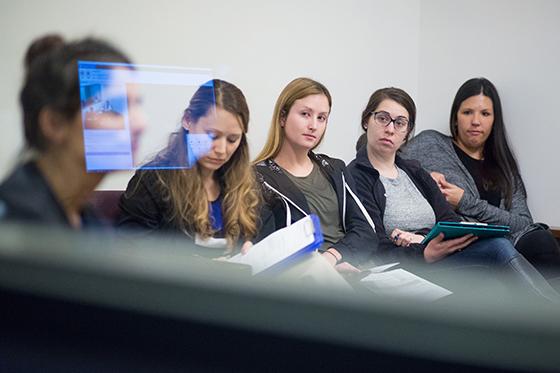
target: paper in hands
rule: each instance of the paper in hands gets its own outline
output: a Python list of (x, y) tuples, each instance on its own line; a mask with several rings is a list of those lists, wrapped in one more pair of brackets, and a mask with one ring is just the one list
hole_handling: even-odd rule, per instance
[(319, 248), (323, 240), (318, 217), (314, 215), (310, 215), (293, 224), (275, 232), (250, 248), (249, 252), (245, 255), (239, 254), (230, 258), (228, 262), (243, 264), (251, 265), (253, 275), (287, 267), (294, 261), (305, 254), (312, 252)]

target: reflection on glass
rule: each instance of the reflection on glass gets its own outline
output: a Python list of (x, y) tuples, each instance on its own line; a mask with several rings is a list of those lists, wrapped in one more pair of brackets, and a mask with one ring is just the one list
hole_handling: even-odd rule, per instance
[[(114, 170), (130, 170), (139, 168), (145, 159), (152, 158), (156, 151), (163, 147), (165, 137), (177, 123), (168, 113), (178, 113), (177, 102), (182, 105), (200, 85), (211, 80), (211, 71), (206, 69), (187, 69), (170, 67), (104, 62), (78, 61), (81, 106), (85, 148), (86, 166), (88, 172), (98, 172)], [(209, 150), (212, 140), (206, 135), (190, 136), (186, 144), (192, 151), (187, 158), (179, 154), (173, 159), (168, 159), (165, 164), (150, 163), (149, 168), (166, 168), (177, 169), (190, 167), (196, 159)], [(144, 130), (148, 115), (154, 121), (153, 129)], [(138, 141), (139, 133), (145, 132), (144, 141), (147, 145), (141, 147)], [(146, 96), (149, 100), (140, 106)]]

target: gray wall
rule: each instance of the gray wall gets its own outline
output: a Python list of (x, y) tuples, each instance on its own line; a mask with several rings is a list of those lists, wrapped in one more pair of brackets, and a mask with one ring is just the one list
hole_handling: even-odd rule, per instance
[(560, 86), (560, 2), (551, 0), (523, 1), (494, 0), (490, 1), (476, 0), (462, 1), (431, 0), (421, 2), (421, 9), (418, 90), (417, 103), (419, 108), (418, 129), (435, 128), (448, 133), (449, 110), (456, 91), (463, 82), (471, 77), (482, 76), (489, 78), (497, 87), (502, 101), (506, 126), (510, 142), (518, 160), (529, 196), (528, 203), (535, 220), (560, 226), (560, 170), (558, 140), (560, 136), (560, 124), (555, 108), (560, 97), (558, 90)]
[[(552, 112), (555, 84), (560, 78), (554, 67), (559, 65), (558, 45), (560, 4), (554, 1), (476, 1), (463, 2), (439, 0), (353, 1), (286, 0), (282, 2), (266, 2), (250, 0), (207, 2), (189, 0), (151, 1), (123, 1), (99, 0), (90, 5), (67, 0), (44, 1), (28, 0), (1, 4), (0, 25), (2, 58), (0, 62), (0, 121), (4, 130), (0, 142), (0, 174), (5, 174), (13, 163), (21, 143), (20, 116), (17, 101), (22, 75), (21, 60), (26, 47), (33, 38), (45, 32), (57, 31), (70, 38), (92, 34), (110, 39), (127, 51), (137, 63), (214, 68), (217, 76), (237, 84), (247, 96), (251, 110), (250, 139), (252, 154), (256, 155), (266, 137), (274, 102), (281, 89), (292, 79), (299, 76), (308, 76), (323, 82), (332, 92), (334, 104), (326, 138), (320, 150), (349, 162), (353, 157), (354, 143), (360, 132), (359, 118), (369, 96), (375, 89), (389, 85), (405, 88), (416, 100), (419, 108), (418, 129), (435, 128), (446, 131), (449, 106), (456, 90), (463, 81), (471, 77), (483, 75), (493, 80), (502, 95), (510, 139), (517, 155), (530, 196), (529, 202), (535, 218), (560, 226), (559, 206), (554, 191), (560, 177), (557, 173), (555, 143), (560, 131)], [(101, 188), (123, 188), (130, 175), (123, 173), (107, 177)], [(180, 117), (179, 113), (165, 118), (167, 128), (173, 128)], [(163, 124), (150, 117), (153, 130)], [(151, 136), (145, 136), (143, 141), (150, 141)]]

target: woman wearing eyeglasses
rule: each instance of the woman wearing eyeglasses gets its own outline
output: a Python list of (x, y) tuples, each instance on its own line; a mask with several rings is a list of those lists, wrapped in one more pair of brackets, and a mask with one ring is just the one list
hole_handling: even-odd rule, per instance
[(402, 157), (418, 160), (422, 166), (431, 172), (441, 191), (457, 213), (467, 219), (488, 223), (508, 225), (512, 231), (511, 240), (517, 249), (534, 265), (546, 275), (557, 276), (560, 271), (560, 248), (551, 233), (544, 227), (534, 224), (527, 203), (527, 196), (517, 163), (507, 140), (500, 99), (496, 87), (486, 78), (475, 78), (467, 81), (459, 89), (452, 105), (450, 119), (450, 137), (433, 130), (424, 131), (415, 137), (403, 150)]
[(425, 235), (437, 221), (460, 221), (459, 216), (454, 213), (430, 175), (415, 161), (405, 161), (396, 154), (400, 147), (407, 142), (408, 138), (414, 127), (416, 109), (412, 98), (403, 90), (396, 88), (384, 88), (373, 93), (362, 115), (362, 127), (366, 133), (367, 143), (359, 149), (355, 160), (350, 163), (349, 170), (355, 180), (357, 193), (374, 222), (379, 242), (380, 254), (401, 261), (420, 259), (424, 263), (479, 264), (497, 268), (502, 268), (521, 284), (536, 294), (554, 301), (558, 301), (558, 296), (540, 275), (515, 249), (506, 238), (478, 239), (471, 235), (445, 240), (442, 233), (427, 244), (421, 243)]

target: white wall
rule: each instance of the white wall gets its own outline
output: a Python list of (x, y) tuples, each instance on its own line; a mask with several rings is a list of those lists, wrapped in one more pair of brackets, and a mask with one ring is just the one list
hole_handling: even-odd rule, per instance
[(529, 196), (528, 202), (535, 220), (560, 226), (560, 161), (558, 143), (560, 136), (560, 120), (555, 109), (560, 97), (558, 90), (560, 86), (560, 2), (552, 0), (520, 1), (496, 0), (491, 1), (477, 0), (462, 1), (430, 0), (421, 2), (419, 86), (418, 106), (419, 110), (418, 129), (435, 128), (448, 134), (449, 110), (456, 91), (463, 82), (472, 77), (485, 76), (496, 85), (501, 97), (508, 136), (519, 163)]
[[(378, 87), (389, 84), (399, 84), (415, 95), (417, 82), (417, 39), (416, 35), (419, 19), (419, 1), (348, 1), (326, 0), (267, 2), (252, 0), (205, 2), (191, 0), (130, 2), (107, 0), (99, 0), (87, 10), (73, 0), (46, 1), (28, 1), (10, 4), (0, 14), (0, 33), (11, 36), (0, 41), (4, 57), (0, 61), (3, 81), (0, 87), (0, 119), (8, 129), (0, 141), (0, 172), (7, 170), (20, 143), (20, 124), (16, 98), (21, 79), (21, 59), (28, 44), (36, 36), (49, 31), (57, 31), (69, 37), (91, 34), (109, 38), (127, 51), (137, 63), (214, 68), (218, 76), (237, 84), (246, 94), (251, 111), (250, 140), (252, 154), (256, 155), (264, 142), (276, 98), (286, 83), (299, 76), (308, 76), (323, 82), (331, 91), (334, 103), (327, 136), (321, 150), (349, 161), (353, 158), (355, 141), (359, 133), (359, 117), (370, 93)], [(391, 56), (395, 44), (409, 46), (412, 60), (396, 60)], [(125, 187), (129, 174), (107, 180), (103, 187)], [(386, 33), (381, 30), (390, 30), (391, 37), (371, 38)]]
[[(204, 2), (191, 0), (147, 1), (127, 1), (99, 0), (92, 6), (68, 0), (21, 0), (0, 5), (0, 51), (0, 119), (3, 134), (0, 138), (0, 175), (8, 171), (21, 144), (20, 116), (17, 101), (22, 75), (21, 60), (29, 41), (42, 33), (56, 31), (69, 38), (92, 34), (110, 39), (128, 52), (137, 63), (214, 68), (218, 77), (234, 82), (247, 96), (251, 110), (250, 139), (252, 154), (256, 155), (265, 139), (275, 99), (283, 87), (292, 79), (299, 76), (309, 76), (322, 82), (332, 91), (334, 106), (326, 138), (320, 150), (349, 162), (353, 157), (355, 141), (360, 132), (359, 118), (369, 96), (375, 89), (389, 85), (405, 88), (416, 100), (419, 108), (418, 129), (434, 127), (445, 131), (450, 102), (456, 90), (463, 81), (473, 76), (484, 75), (494, 81), (503, 97), (508, 128), (530, 195), (530, 206), (536, 218), (560, 226), (555, 188), (559, 177), (554, 148), (560, 129), (554, 122), (554, 91), (560, 78), (555, 69), (559, 62), (558, 45), (560, 4), (553, 1), (493, 1), (399, 0), (395, 1), (367, 0), (287, 0), (280, 2), (249, 0)], [(104, 188), (124, 187), (129, 174), (108, 178)]]

